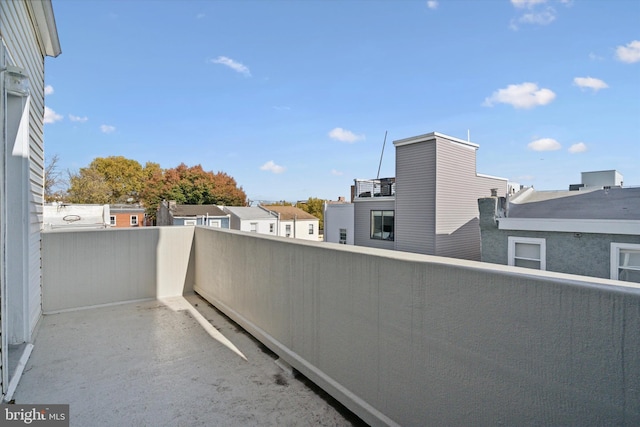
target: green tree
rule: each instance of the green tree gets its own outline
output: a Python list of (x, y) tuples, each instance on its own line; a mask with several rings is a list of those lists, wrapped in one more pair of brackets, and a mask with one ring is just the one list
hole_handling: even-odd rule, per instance
[(70, 173), (69, 201), (73, 203), (107, 203), (111, 204), (118, 203), (139, 203), (140, 195), (145, 181), (142, 166), (136, 161), (120, 156), (112, 156), (110, 157), (94, 159), (88, 167), (80, 169), (78, 173)]
[(297, 202), (295, 206), (314, 216), (319, 219), (319, 228), (324, 231), (324, 200), (317, 198), (309, 197), (306, 202)]
[(136, 160), (128, 159), (122, 156), (112, 156), (104, 158), (95, 158), (89, 166), (90, 169), (94, 169), (104, 177), (111, 190), (111, 199), (110, 203), (138, 203), (140, 200), (140, 193), (144, 184), (144, 175), (142, 166)]
[(79, 172), (75, 173), (69, 173), (69, 178), (70, 186), (68, 192), (68, 202), (72, 203), (87, 204), (106, 204), (111, 203), (112, 198), (111, 189), (104, 176), (94, 169), (88, 168), (81, 168)]

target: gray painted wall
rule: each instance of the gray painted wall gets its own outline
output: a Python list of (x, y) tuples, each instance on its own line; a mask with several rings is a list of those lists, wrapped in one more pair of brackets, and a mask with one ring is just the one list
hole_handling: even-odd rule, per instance
[[(360, 246), (394, 250), (396, 241), (390, 240), (371, 239), (371, 210), (395, 210), (395, 201), (393, 197), (380, 197), (378, 198), (372, 198), (356, 199), (354, 202), (354, 244)], [(397, 218), (395, 218), (396, 223), (397, 225)]]
[(465, 259), (480, 260), (480, 231), (478, 225), (478, 214), (477, 198), (491, 195), (490, 189), (496, 188), (499, 194), (505, 195), (507, 191), (507, 180), (479, 175), (476, 172), (476, 150), (474, 146), (453, 141), (437, 134), (422, 141), (409, 144), (400, 144), (396, 146), (396, 226), (397, 231), (396, 246), (397, 250)]
[(194, 227), (144, 227), (133, 229), (110, 229), (86, 231), (50, 231), (42, 233), (43, 295), (43, 312), (47, 313), (76, 308), (141, 299), (180, 295), (192, 291), (193, 277), (192, 247)]
[(195, 289), (296, 368), (372, 425), (639, 425), (640, 414), (640, 289), (616, 282), (467, 261), (327, 243), (302, 242), (230, 231), (196, 228), (195, 241), (196, 260)]
[(523, 237), (544, 238), (546, 246), (546, 270), (550, 271), (603, 278), (610, 278), (610, 255), (612, 242), (640, 244), (640, 236), (588, 233), (571, 233), (535, 231), (500, 230), (497, 223), (494, 219), (496, 199), (487, 198), (478, 200), (481, 216), (482, 261), (492, 263), (508, 265), (508, 236)]
[(200, 293), (292, 365), (372, 425), (640, 425), (640, 288), (613, 281), (415, 254), (319, 242), (309, 242), (220, 229), (181, 227), (55, 232), (43, 233), (44, 311), (69, 307), (71, 302), (87, 305), (188, 292), (190, 283)]
[(435, 144), (411, 144), (396, 147), (396, 249), (402, 251), (431, 254), (435, 254), (435, 234), (436, 220), (435, 216), (436, 204), (436, 149)]

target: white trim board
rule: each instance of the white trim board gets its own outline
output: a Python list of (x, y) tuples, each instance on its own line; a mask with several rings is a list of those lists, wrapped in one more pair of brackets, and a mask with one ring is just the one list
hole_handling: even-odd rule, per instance
[(531, 218), (498, 218), (498, 228), (502, 230), (537, 231), (568, 232), (607, 234), (640, 235), (640, 220), (615, 220), (593, 219), (553, 219)]

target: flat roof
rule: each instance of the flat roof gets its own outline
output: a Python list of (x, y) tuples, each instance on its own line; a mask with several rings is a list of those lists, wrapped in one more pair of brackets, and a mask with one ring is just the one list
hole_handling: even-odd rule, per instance
[(445, 139), (455, 143), (461, 144), (475, 149), (479, 148), (479, 145), (471, 142), (437, 132), (432, 132), (425, 134), (411, 137), (399, 140), (393, 142), (394, 146), (398, 146), (407, 145), (415, 143), (424, 142), (432, 140), (439, 138)]
[(508, 211), (507, 218), (545, 218), (568, 219), (598, 219), (621, 220), (640, 220), (640, 187), (627, 188), (615, 187), (614, 188), (579, 191), (540, 191), (530, 190), (510, 201)]

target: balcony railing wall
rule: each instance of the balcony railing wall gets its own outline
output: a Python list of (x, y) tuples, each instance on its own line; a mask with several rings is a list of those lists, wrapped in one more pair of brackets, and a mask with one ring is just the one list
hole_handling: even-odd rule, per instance
[[(136, 234), (147, 230), (101, 231), (70, 233), (47, 233), (43, 235), (44, 300), (48, 305), (58, 288), (84, 295), (100, 294), (101, 288), (113, 285), (113, 272), (121, 298), (151, 297), (160, 288), (180, 293), (194, 283), (194, 289), (299, 370), (372, 425), (640, 425), (640, 288), (619, 282), (399, 252), (324, 243), (307, 242), (218, 229), (187, 228), (159, 229), (156, 235)], [(91, 306), (113, 298), (77, 298)], [(66, 283), (50, 276), (54, 271), (74, 279)], [(135, 256), (123, 243), (136, 246), (145, 255)], [(127, 288), (142, 289), (129, 294)]]

